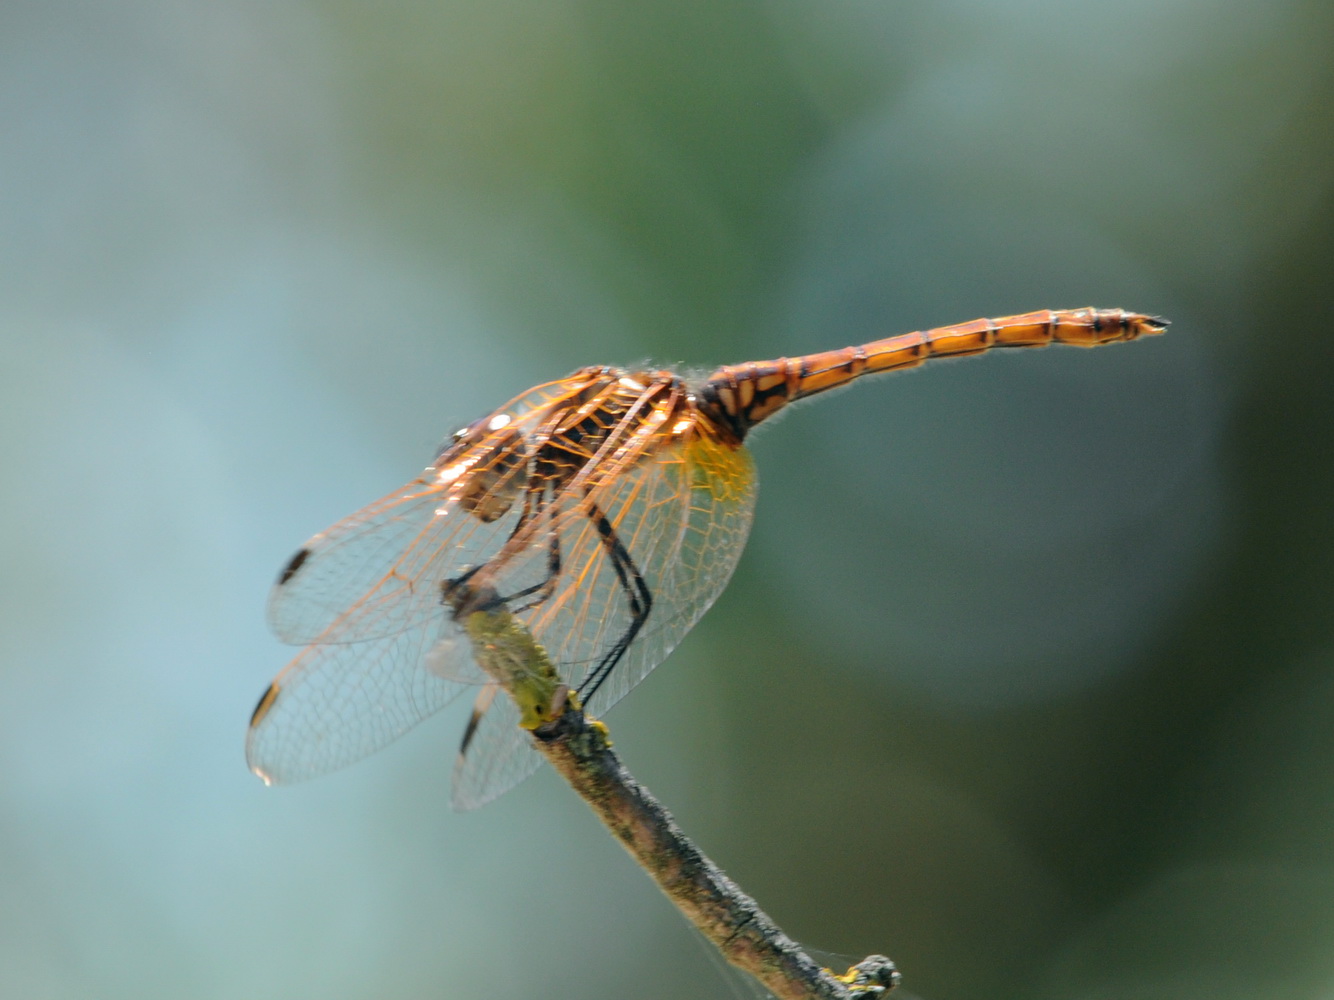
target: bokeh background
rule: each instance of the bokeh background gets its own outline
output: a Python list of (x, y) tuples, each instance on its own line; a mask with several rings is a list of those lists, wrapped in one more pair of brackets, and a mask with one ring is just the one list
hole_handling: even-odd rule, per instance
[(265, 633), (262, 606), (275, 571), (304, 538), (418, 473), (444, 435), (532, 384), (589, 363), (712, 365), (830, 348), (917, 328), (1051, 306), (1124, 306), (1172, 317), (1169, 336), (1094, 352), (1057, 349), (972, 359), (871, 382), (796, 410), (754, 439), (762, 483), (755, 532), (732, 585), (679, 651), (608, 719), (625, 760), (793, 937), (841, 953), (889, 952), (924, 1000), (1334, 996), (1334, 299), (1334, 9), (1324, 0), (931, 0), (718, 0), (633, 4), (580, 0), (217, 0), (213, 2), (5, 0), (0, 18), (0, 997), (115, 998), (720, 997), (730, 989), (656, 890), (550, 772), (475, 814), (449, 812), (447, 782), (462, 715), (450, 711), (366, 762), (304, 786), (267, 790), (243, 767), (243, 729), (256, 698), (290, 653)]

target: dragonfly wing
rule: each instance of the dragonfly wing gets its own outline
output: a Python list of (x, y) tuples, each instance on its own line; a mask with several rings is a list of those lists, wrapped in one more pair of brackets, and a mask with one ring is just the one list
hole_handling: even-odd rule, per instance
[[(748, 451), (723, 442), (695, 422), (686, 432), (618, 468), (613, 465), (591, 482), (586, 496), (559, 517), (562, 564), (559, 587), (549, 599), (517, 615), (546, 650), (565, 681), (577, 689), (629, 631), (633, 618), (625, 573), (639, 573), (653, 601), (646, 621), (604, 683), (599, 686), (586, 707), (595, 716), (615, 703), (670, 653), (716, 598), (733, 572), (749, 530), (755, 497), (755, 476)], [(613, 558), (604, 532), (608, 526), (629, 557), (629, 567)]]
[[(613, 370), (589, 369), (568, 380), (538, 387), (461, 432), (426, 475), (314, 538), (285, 568), (270, 602), (270, 619), (279, 637), (308, 645), (279, 676), (255, 710), (247, 743), (250, 766), (268, 781), (297, 781), (345, 765), (386, 744), (447, 703), (470, 681), (484, 680), (441, 588), (474, 567), (473, 592), (501, 595), (511, 613), (544, 648), (562, 679), (575, 688), (615, 661), (615, 669), (597, 685), (587, 707), (598, 714), (614, 703), (668, 654), (721, 591), (737, 562), (749, 527), (754, 498), (754, 471), (745, 449), (724, 442), (696, 412), (682, 409), (676, 381), (654, 395)], [(473, 723), (456, 776), (455, 803), (465, 809), (491, 799), (531, 772), (538, 762), (509, 697), (495, 697)], [(580, 462), (583, 429), (596, 430), (599, 414), (620, 412), (622, 421)], [(645, 391), (621, 411), (605, 401), (628, 389)]]
[(442, 615), (434, 621), (398, 631), (364, 643), (309, 645), (280, 673), (261, 700), (252, 718), (246, 744), (247, 760), (252, 770), (268, 783), (287, 783), (307, 779), (352, 763), (391, 742), (469, 687), (465, 679), (483, 679), (472, 658), (471, 646), (452, 620)]
[[(725, 444), (708, 435), (697, 435), (659, 457), (656, 462), (665, 481), (679, 488), (684, 497), (680, 531), (674, 540), (665, 535), (648, 535), (641, 554), (632, 543), (629, 547), (637, 565), (646, 566), (655, 602), (647, 624), (609, 676), (588, 701), (587, 710), (595, 716), (604, 713), (664, 660), (710, 607), (730, 579), (748, 537), (754, 509), (756, 480), (750, 453), (742, 447)], [(628, 522), (635, 522), (634, 499), (626, 495), (620, 508)]]
[(492, 683), (479, 693), (464, 744), (460, 749), (453, 773), (451, 803), (459, 812), (474, 809), (501, 795), (533, 773), (543, 760), (532, 746), (530, 732), (520, 727), (520, 716), (513, 700)]
[[(557, 589), (549, 599), (515, 615), (543, 646), (565, 682), (576, 688), (623, 637), (632, 619), (628, 595), (597, 519), (604, 518), (654, 597), (648, 620), (587, 707), (594, 715), (604, 712), (668, 655), (726, 585), (744, 545), (754, 504), (754, 472), (748, 453), (705, 434), (693, 433), (623, 465), (612, 464), (581, 500), (565, 498), (553, 521), (563, 561)], [(453, 805), (460, 810), (476, 808), (503, 793), (536, 770), (540, 762), (512, 699), (492, 685), (480, 693), (454, 772)], [(491, 580), (500, 591), (510, 594), (543, 579), (550, 547), (536, 536), (525, 554), (509, 561)]]

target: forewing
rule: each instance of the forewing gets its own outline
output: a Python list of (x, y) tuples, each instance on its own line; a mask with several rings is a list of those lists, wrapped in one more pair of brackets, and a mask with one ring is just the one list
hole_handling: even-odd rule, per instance
[[(716, 598), (734, 570), (748, 532), (754, 503), (754, 472), (746, 450), (724, 443), (693, 422), (685, 431), (620, 460), (611, 460), (585, 484), (588, 492), (564, 497), (556, 519), (562, 565), (557, 588), (547, 600), (516, 614), (554, 661), (564, 681), (577, 690), (601, 660), (627, 634), (633, 619), (630, 595), (636, 573), (647, 587), (653, 601), (647, 620), (614, 669), (586, 706), (594, 715), (605, 711), (664, 659)], [(517, 585), (541, 577), (536, 546), (531, 554), (508, 565), (500, 591), (512, 594)], [(624, 580), (611, 553), (611, 536), (625, 548), (629, 561)]]
[(252, 770), (268, 783), (285, 783), (303, 780), (345, 766), (381, 748), (450, 702), (461, 690), (475, 689), (460, 678), (480, 678), (467, 638), (449, 617), (442, 615), (430, 622), (357, 644), (321, 644), (308, 646), (280, 673), (261, 700), (253, 716), (247, 738), (247, 760)]
[[(694, 428), (654, 449), (606, 459), (601, 475), (590, 476), (586, 489), (557, 497), (552, 529), (559, 538), (562, 566), (555, 593), (544, 602), (514, 613), (551, 657), (564, 681), (576, 688), (624, 635), (632, 620), (629, 598), (597, 521), (602, 515), (653, 595), (649, 620), (585, 708), (600, 715), (664, 659), (715, 599), (732, 574), (748, 533), (756, 491), (750, 455)], [(492, 800), (532, 773), (540, 762), (513, 702), (504, 692), (488, 691), (478, 697), (471, 734), (455, 765), (452, 802), (457, 809), (471, 809)], [(491, 579), (501, 592), (513, 593), (544, 579), (550, 544), (536, 533), (531, 544)]]
[[(619, 489), (610, 505), (630, 529), (628, 547), (636, 563), (648, 578), (655, 600), (649, 620), (605, 682), (593, 694), (585, 708), (595, 716), (604, 713), (665, 659), (717, 598), (732, 575), (749, 534), (755, 499), (755, 474), (750, 455), (743, 447), (726, 444), (697, 428), (675, 448), (668, 449), (653, 461), (656, 471), (645, 469), (646, 488), (639, 498)], [(685, 495), (680, 533), (645, 531), (642, 521), (653, 516), (651, 503), (676, 490)], [(596, 645), (570, 648), (568, 655), (574, 660), (586, 649), (599, 659), (609, 636), (603, 630)]]

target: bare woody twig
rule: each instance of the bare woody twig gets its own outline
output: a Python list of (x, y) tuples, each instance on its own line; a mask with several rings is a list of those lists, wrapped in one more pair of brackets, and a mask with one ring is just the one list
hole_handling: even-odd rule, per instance
[(667, 811), (628, 773), (612, 750), (606, 726), (588, 718), (561, 680), (544, 650), (518, 621), (502, 609), (469, 613), (465, 622), (479, 663), (521, 707), (522, 725), (532, 731), (533, 744), (584, 799), (627, 850), (696, 928), (715, 944), (730, 962), (753, 975), (780, 1000), (862, 1000), (886, 995), (900, 980), (893, 962), (882, 956), (871, 956), (839, 976), (821, 968), (683, 834)]

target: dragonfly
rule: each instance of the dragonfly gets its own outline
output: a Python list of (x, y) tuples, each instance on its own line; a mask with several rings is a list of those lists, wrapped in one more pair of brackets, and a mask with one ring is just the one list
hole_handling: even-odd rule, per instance
[(304, 647), (267, 688), (250, 719), (246, 749), (250, 769), (268, 784), (298, 782), (347, 765), (388, 744), (468, 690), (476, 694), (454, 767), (452, 801), (458, 810), (480, 806), (534, 772), (542, 757), (530, 745), (532, 706), (518, 707), (478, 664), (465, 623), (480, 611), (517, 624), (591, 716), (604, 713), (668, 656), (728, 583), (749, 533), (756, 495), (756, 472), (744, 443), (752, 429), (790, 404), (870, 375), (990, 350), (1063, 344), (1089, 347), (1162, 333), (1168, 321), (1116, 308), (1038, 311), (909, 333), (839, 350), (722, 367), (696, 383), (670, 371), (589, 367), (531, 389), (456, 432), (420, 476), (308, 540), (282, 568), (268, 602), (268, 621), (280, 640)]

